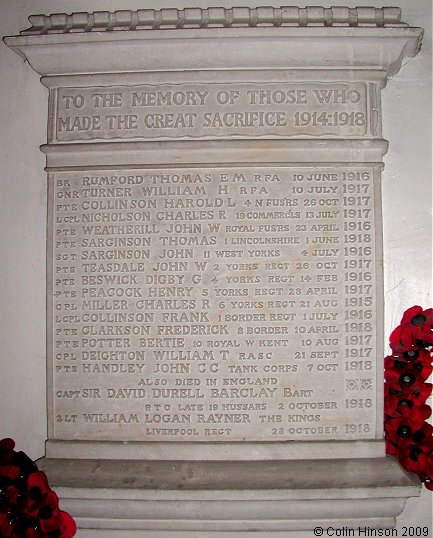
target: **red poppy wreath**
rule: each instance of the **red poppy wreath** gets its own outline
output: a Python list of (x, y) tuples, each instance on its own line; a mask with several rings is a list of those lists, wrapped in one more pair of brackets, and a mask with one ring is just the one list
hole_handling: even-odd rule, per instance
[(431, 408), (426, 402), (432, 391), (432, 384), (426, 382), (432, 372), (433, 344), (433, 309), (424, 310), (419, 306), (413, 306), (404, 313), (400, 325), (390, 334), (391, 355), (385, 357), (385, 409), (384, 426), (387, 453), (396, 456), (403, 467), (407, 470), (416, 473), (427, 488), (433, 491), (433, 427), (425, 421), (431, 416)]
[(59, 509), (58, 498), (55, 492), (50, 489), (46, 475), (37, 469), (36, 464), (23, 452), (14, 450), (15, 442), (11, 439), (7, 438), (0, 441), (0, 537), (9, 538), (72, 538), (76, 532), (76, 524), (69, 514)]

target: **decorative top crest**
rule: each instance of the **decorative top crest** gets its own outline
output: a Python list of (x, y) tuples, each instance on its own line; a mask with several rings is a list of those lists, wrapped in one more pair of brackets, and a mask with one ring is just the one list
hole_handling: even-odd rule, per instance
[(72, 33), (143, 30), (219, 28), (260, 27), (375, 27), (407, 27), (400, 21), (401, 9), (393, 7), (378, 8), (372, 7), (362, 7), (350, 8), (341, 6), (328, 8), (318, 7), (309, 7), (303, 8), (284, 6), (279, 8), (269, 7), (250, 8), (246, 7), (235, 7), (228, 9), (223, 7), (174, 9), (168, 8), (159, 10), (145, 9), (135, 11), (121, 10), (113, 12), (99, 11), (90, 14), (84, 12), (68, 14), (36, 15), (29, 17), (29, 21), (34, 26), (21, 32), (21, 35), (38, 35), (58, 33)]

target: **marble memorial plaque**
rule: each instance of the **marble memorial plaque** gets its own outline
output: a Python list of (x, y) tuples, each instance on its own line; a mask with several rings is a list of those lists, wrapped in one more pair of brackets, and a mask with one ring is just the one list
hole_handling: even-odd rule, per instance
[(380, 90), (406, 59), (418, 53), (423, 31), (401, 22), (399, 8), (284, 7), (196, 8), (39, 15), (31, 18), (32, 28), (5, 41), (37, 70), (49, 92), (47, 163), (49, 195), (48, 250), (48, 438), (43, 466), (54, 485), (61, 487), (82, 527), (92, 528), (201, 531), (300, 531), (327, 523), (348, 529), (369, 522), (372, 528), (391, 528), (407, 497), (418, 493), (418, 485), (386, 455), (383, 437), (383, 343), (382, 228), (380, 186), (386, 142), (382, 137)]
[(50, 175), (52, 218), (52, 320), (53, 391), (52, 414), (54, 438), (89, 440), (119, 439), (147, 441), (230, 441), (366, 439), (376, 435), (376, 264), (375, 199), (379, 177), (370, 166), (340, 165), (316, 167), (230, 167), (59, 172)]

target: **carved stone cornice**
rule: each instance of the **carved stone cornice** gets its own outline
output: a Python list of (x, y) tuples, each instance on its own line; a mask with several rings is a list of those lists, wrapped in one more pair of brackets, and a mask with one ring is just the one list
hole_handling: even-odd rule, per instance
[[(185, 24), (177, 30), (155, 26), (151, 31), (131, 27), (132, 12), (116, 12), (125, 14), (124, 31), (118, 31), (120, 27), (105, 25), (100, 32), (98, 28), (74, 31), (69, 24), (74, 15), (52, 20), (53, 16), (40, 19), (40, 30), (14, 37), (5, 37), (3, 42), (28, 61), (35, 71), (44, 76), (81, 75), (98, 75), (102, 74), (168, 72), (263, 70), (359, 70), (375, 72), (382, 81), (399, 71), (404, 58), (415, 56), (419, 49), (423, 33), (422, 29), (409, 27), (398, 22), (399, 14), (394, 13), (393, 22), (378, 26), (376, 21), (385, 19), (386, 10), (372, 10), (371, 18), (363, 17), (363, 24), (353, 16), (353, 27), (348, 22), (350, 17), (344, 18), (346, 23), (327, 25), (325, 17), (318, 16), (315, 22), (301, 26), (299, 22), (285, 25), (258, 23), (254, 28), (238, 23), (226, 26), (189, 27)], [(95, 15), (83, 14), (83, 21), (95, 21)], [(313, 8), (323, 15), (327, 10), (323, 8)], [(385, 18), (372, 16), (379, 11)], [(45, 21), (51, 21), (50, 31)], [(182, 12), (172, 9), (174, 15)], [(350, 14), (351, 10), (344, 8)]]
[(127, 10), (120, 10), (112, 13), (107, 11), (98, 11), (90, 14), (81, 12), (69, 14), (35, 15), (28, 18), (33, 27), (21, 32), (21, 35), (39, 35), (56, 33), (85, 32), (95, 32), (172, 29), (201, 28), (230, 28), (268, 26), (281, 27), (291, 26), (300, 27), (318, 26), (331, 27), (401, 27), (408, 26), (400, 21), (401, 12), (400, 8), (388, 7), (384, 8), (364, 7), (349, 8), (341, 6), (328, 8), (318, 7), (309, 7), (303, 8), (284, 6), (279, 8), (269, 7), (235, 7), (228, 9), (224, 7), (172, 9), (143, 9), (135, 11)]

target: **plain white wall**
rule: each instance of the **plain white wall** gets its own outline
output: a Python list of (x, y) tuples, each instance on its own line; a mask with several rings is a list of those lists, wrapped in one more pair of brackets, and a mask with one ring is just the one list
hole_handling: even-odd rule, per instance
[[(46, 231), (46, 180), (43, 156), (37, 148), (46, 141), (47, 91), (39, 82), (38, 76), (24, 60), (0, 43), (0, 168), (1, 172), (0, 221), (0, 305), (0, 437), (11, 436), (17, 441), (18, 449), (23, 450), (35, 459), (43, 455), (46, 436), (45, 384), (45, 253)], [(172, 7), (247, 6), (268, 5), (322, 5), (326, 7), (342, 5), (400, 6), (403, 12), (403, 20), (413, 26), (422, 26), (426, 31), (421, 52), (416, 58), (408, 61), (383, 91), (383, 113), (384, 137), (390, 141), (383, 177), (383, 201), (385, 273), (385, 336), (398, 323), (404, 310), (413, 305), (431, 306), (431, 11), (431, 0), (367, 0), (362, 2), (329, 0), (270, 2), (263, 0), (257, 3), (245, 0), (168, 0), (161, 3), (155, 0), (0, 0), (0, 36), (15, 35), (30, 26), (27, 19), (30, 14), (65, 12)], [(420, 498), (410, 500), (398, 521), (398, 527), (431, 524), (431, 496), (425, 489)], [(119, 532), (78, 531), (77, 537), (119, 537)], [(169, 533), (122, 532), (121, 536), (160, 537), (173, 536)], [(230, 536), (234, 533), (188, 533), (175, 536)], [(270, 536), (292, 537), (292, 533), (255, 533), (253, 537)], [(293, 537), (308, 537), (313, 534), (296, 532)]]

